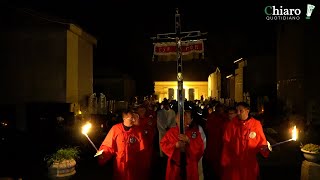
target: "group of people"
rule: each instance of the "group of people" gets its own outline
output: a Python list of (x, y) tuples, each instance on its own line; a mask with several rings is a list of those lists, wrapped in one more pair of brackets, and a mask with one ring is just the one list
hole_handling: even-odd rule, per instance
[[(167, 159), (165, 180), (197, 180), (206, 178), (211, 179), (234, 180), (256, 180), (259, 175), (259, 168), (256, 156), (259, 152), (266, 158), (270, 151), (260, 122), (249, 115), (250, 109), (249, 104), (242, 102), (238, 103), (235, 108), (230, 108), (225, 111), (223, 106), (219, 104), (213, 109), (209, 107), (205, 125), (200, 125), (198, 116), (189, 109), (184, 110), (184, 133), (180, 133), (180, 114), (171, 109), (168, 101), (163, 101), (161, 110), (155, 111), (147, 102), (132, 110), (128, 110), (122, 113), (123, 122), (114, 125), (110, 130), (101, 145), (97, 154), (99, 164), (103, 165), (109, 160), (113, 159), (114, 163), (113, 178), (119, 180), (133, 180), (137, 179), (142, 180), (155, 179), (151, 170), (159, 166), (155, 160), (159, 156)], [(154, 150), (157, 143), (160, 148), (158, 152)]]
[(207, 150), (205, 154), (205, 158), (209, 169), (207, 174), (210, 179), (235, 180), (257, 180), (259, 177), (259, 166), (256, 157), (258, 153), (267, 158), (271, 150), (271, 149), (265, 136), (263, 130), (261, 123), (257, 120), (250, 116), (250, 106), (244, 102), (239, 102), (235, 108), (231, 107), (226, 110), (225, 113), (223, 106), (219, 104), (215, 106), (215, 110), (213, 113), (209, 107), (206, 127), (207, 137)]

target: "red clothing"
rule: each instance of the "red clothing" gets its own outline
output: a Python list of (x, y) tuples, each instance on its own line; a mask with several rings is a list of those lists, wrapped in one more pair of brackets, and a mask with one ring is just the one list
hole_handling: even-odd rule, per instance
[(261, 152), (263, 156), (267, 157), (269, 153), (268, 151), (261, 151), (261, 148), (267, 145), (267, 141), (263, 131), (261, 123), (257, 119), (251, 118), (245, 122), (241, 122), (238, 118), (234, 118), (233, 120), (229, 122), (226, 128), (225, 133), (223, 139), (224, 143), (221, 162), (223, 169), (222, 180), (256, 180), (258, 176), (259, 172), (259, 166), (256, 157), (257, 153)]
[(154, 154), (155, 155), (153, 147), (156, 130), (156, 124), (157, 126), (155, 119), (154, 119), (150, 117), (146, 117), (142, 118), (140, 116), (140, 128), (142, 131), (143, 136), (142, 137), (145, 142), (145, 149), (139, 153), (140, 159), (140, 161), (137, 161), (138, 167), (139, 165), (142, 169), (142, 170), (146, 175), (146, 176), (150, 177), (151, 173), (151, 167)]
[(146, 117), (148, 117), (152, 118), (156, 120), (156, 115), (157, 115), (156, 111), (155, 111), (151, 109), (147, 109), (146, 112)]
[(140, 127), (143, 132), (143, 138), (145, 139), (146, 143), (146, 148), (150, 149), (152, 147), (154, 142), (154, 138), (156, 131), (157, 124), (156, 119), (150, 117), (146, 117), (142, 118), (140, 116)]
[[(168, 130), (160, 142), (161, 149), (168, 157), (167, 167), (166, 172), (166, 180), (181, 180), (180, 171), (180, 149), (176, 148), (176, 143), (178, 142), (179, 128), (177, 127), (173, 127)], [(203, 155), (204, 151), (204, 143), (198, 128), (193, 128), (191, 129), (186, 129), (185, 133), (188, 137), (190, 139), (190, 143), (186, 147), (186, 158), (187, 164), (186, 168), (187, 174), (187, 180), (199, 180), (198, 167), (198, 163)]]
[(137, 127), (133, 126), (127, 132), (124, 128), (124, 124), (120, 123), (113, 126), (107, 135), (100, 147), (99, 150), (104, 150), (102, 155), (98, 159), (100, 164), (104, 164), (108, 160), (115, 156), (114, 167), (114, 173), (113, 175), (115, 180), (136, 180), (141, 179), (141, 172), (136, 163), (141, 160), (137, 158), (139, 153), (144, 149), (144, 142), (142, 136), (141, 130)]
[(208, 132), (207, 142), (206, 157), (210, 165), (213, 169), (214, 175), (219, 176), (221, 169), (220, 165), (222, 149), (223, 145), (223, 137), (226, 121), (227, 123), (227, 117), (223, 115), (225, 114), (219, 114), (213, 113), (208, 116), (207, 123), (207, 134)]

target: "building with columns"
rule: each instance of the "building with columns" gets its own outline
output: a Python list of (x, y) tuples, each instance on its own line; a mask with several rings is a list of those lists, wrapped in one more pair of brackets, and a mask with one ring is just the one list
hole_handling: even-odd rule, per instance
[[(205, 98), (208, 97), (208, 82), (206, 81), (184, 81), (184, 88), (183, 92), (186, 99), (191, 101), (196, 100), (200, 100), (202, 95), (204, 99)], [(177, 100), (177, 92), (178, 94), (177, 85), (177, 81), (155, 81), (155, 93), (158, 97), (158, 100), (161, 102), (165, 97), (169, 100)]]
[[(214, 99), (219, 99), (221, 90), (221, 73), (219, 68), (211, 69), (211, 73), (207, 62), (202, 60), (198, 61), (187, 61), (183, 62), (184, 86), (184, 97), (188, 100), (200, 100), (201, 98), (206, 99), (211, 97)], [(154, 62), (153, 67), (154, 90), (159, 102), (166, 98), (170, 100), (177, 100), (177, 96), (178, 90), (177, 91), (176, 68), (176, 62)]]

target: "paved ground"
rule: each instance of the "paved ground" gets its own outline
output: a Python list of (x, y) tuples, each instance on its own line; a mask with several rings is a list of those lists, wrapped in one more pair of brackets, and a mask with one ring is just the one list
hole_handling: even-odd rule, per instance
[[(36, 138), (32, 138), (25, 135), (21, 136), (17, 137), (15, 141), (6, 144), (0, 148), (0, 177), (11, 177), (34, 180), (48, 180), (45, 163), (43, 159), (47, 151), (54, 149), (55, 145), (49, 143), (52, 141), (42, 142), (40, 137)], [(268, 159), (260, 158), (261, 176), (262, 180), (278, 179), (284, 177), (291, 180), (296, 180), (300, 179), (300, 169), (303, 158), (299, 146), (298, 142), (290, 142), (276, 147)], [(80, 145), (83, 150), (81, 157), (77, 164), (77, 173), (69, 179), (82, 180), (104, 180), (111, 179), (112, 175), (112, 168), (111, 163), (103, 167), (99, 167), (96, 162), (96, 159), (93, 158), (94, 150), (86, 140), (87, 139), (83, 139), (75, 144)], [(152, 180), (162, 180), (164, 176), (165, 163), (158, 162), (155, 166)], [(278, 139), (275, 141), (286, 140), (284, 139)]]
[[(282, 147), (271, 154), (269, 158), (265, 159), (261, 158), (260, 162), (261, 166), (261, 180), (279, 179), (281, 177), (285, 177), (291, 180), (296, 180), (300, 179), (300, 172), (301, 162), (302, 158), (298, 148), (293, 144), (287, 144)], [(110, 163), (103, 167), (98, 166), (95, 159), (92, 157), (87, 156), (78, 161), (77, 167), (77, 173), (70, 179), (85, 180), (102, 180), (111, 179), (112, 175), (112, 167), (111, 163)], [(13, 164), (7, 164), (7, 170), (10, 166), (12, 171), (6, 171), (8, 176), (12, 175), (16, 177), (22, 177), (22, 179), (36, 179), (43, 180), (47, 179), (45, 165), (38, 161), (32, 161), (30, 160), (19, 165)], [(160, 169), (165, 167), (165, 163), (157, 163), (157, 172), (153, 172), (153, 180), (159, 180), (163, 179), (164, 174), (164, 170)], [(24, 161), (23, 158), (19, 160)]]

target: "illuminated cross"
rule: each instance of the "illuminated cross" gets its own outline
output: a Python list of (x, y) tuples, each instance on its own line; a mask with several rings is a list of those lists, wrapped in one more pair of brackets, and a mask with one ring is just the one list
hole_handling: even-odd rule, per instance
[[(183, 86), (183, 76), (182, 55), (182, 45), (181, 47), (182, 42), (188, 41), (201, 40), (206, 40), (202, 38), (206, 33), (202, 33), (199, 31), (197, 31), (181, 32), (181, 26), (180, 15), (178, 9), (176, 9), (175, 20), (175, 33), (171, 33), (159, 34), (158, 33), (156, 37), (152, 37), (153, 40), (157, 42), (174, 42), (176, 43), (177, 65), (177, 70), (178, 92), (178, 112), (180, 116), (180, 125), (179, 129), (181, 134), (185, 134), (184, 123), (184, 107)], [(196, 44), (195, 47), (188, 47), (190, 48), (199, 49)], [(163, 51), (165, 51), (165, 48), (163, 48)]]
[[(180, 15), (178, 9), (176, 9), (175, 20), (175, 33), (157, 34), (157, 36), (152, 38), (154, 41), (163, 42), (170, 42), (175, 41), (176, 45), (177, 63), (177, 70), (178, 92), (178, 112), (180, 116), (180, 124), (179, 128), (180, 134), (185, 134), (184, 119), (184, 107), (183, 86), (183, 79), (182, 58), (182, 50), (181, 43), (182, 45), (182, 40), (187, 41), (196, 40), (200, 40), (202, 39), (198, 39), (205, 34), (207, 33), (202, 33), (199, 31), (181, 32), (181, 26)], [(186, 156), (185, 152), (181, 152), (181, 175), (182, 179), (186, 179)], [(169, 37), (172, 36), (174, 37)]]

